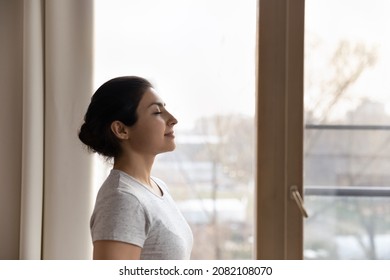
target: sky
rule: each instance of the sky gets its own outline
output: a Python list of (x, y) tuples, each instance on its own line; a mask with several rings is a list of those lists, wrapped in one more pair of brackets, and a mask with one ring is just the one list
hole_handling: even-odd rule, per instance
[[(192, 127), (196, 119), (205, 116), (230, 113), (254, 116), (255, 110), (255, 63), (257, 0), (100, 0), (95, 2), (95, 88), (110, 78), (123, 75), (139, 75), (150, 79), (163, 99), (167, 102), (167, 107), (179, 120), (178, 128), (187, 129)], [(390, 31), (390, 20), (387, 16), (390, 9), (390, 0), (306, 0), (306, 52), (311, 51), (310, 46), (315, 41), (318, 45), (310, 60), (305, 61), (305, 69), (315, 69), (305, 75), (315, 75), (320, 78), (327, 76), (327, 63), (340, 40), (347, 40), (355, 44), (362, 43), (369, 48), (375, 48), (378, 58), (375, 65), (365, 71), (359, 80), (349, 91), (338, 110), (343, 113), (356, 107), (360, 98), (365, 98), (384, 103), (390, 113)]]

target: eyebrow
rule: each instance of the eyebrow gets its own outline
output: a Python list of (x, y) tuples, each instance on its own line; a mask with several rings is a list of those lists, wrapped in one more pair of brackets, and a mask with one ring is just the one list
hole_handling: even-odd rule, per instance
[(148, 108), (154, 105), (156, 105), (160, 107), (164, 107), (167, 105), (164, 103), (158, 102), (155, 102), (151, 103), (148, 107)]

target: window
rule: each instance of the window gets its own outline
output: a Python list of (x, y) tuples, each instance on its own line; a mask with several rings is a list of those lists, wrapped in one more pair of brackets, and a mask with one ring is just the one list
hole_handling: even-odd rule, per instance
[[(194, 233), (193, 259), (253, 259), (254, 156), (255, 72), (255, 61), (257, 1), (226, 0), (200, 1), (183, 0), (147, 1), (106, 0), (95, 2), (95, 88), (112, 77), (124, 75), (138, 75), (150, 79), (167, 104), (167, 108), (180, 120), (176, 130), (177, 148), (175, 152), (159, 155), (152, 173), (166, 182), (174, 198), (189, 222)], [(98, 187), (106, 174), (100, 171), (108, 167), (98, 160), (96, 170)]]
[(364, 1), (330, 1), (306, 0), (305, 89), (305, 143), (304, 152), (306, 205), (310, 216), (305, 222), (304, 243), (304, 258), (309, 259), (390, 259), (390, 222), (388, 218), (390, 213), (390, 140), (390, 87), (388, 81), (388, 74), (390, 67), (390, 36), (387, 31), (390, 21), (387, 13), (390, 7), (390, 3), (384, 0)]

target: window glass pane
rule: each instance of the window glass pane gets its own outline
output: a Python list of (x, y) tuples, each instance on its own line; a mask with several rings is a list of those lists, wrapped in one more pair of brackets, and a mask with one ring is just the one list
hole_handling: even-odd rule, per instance
[(306, 259), (390, 259), (390, 172), (390, 86), (388, 74), (390, 70), (390, 34), (388, 30), (390, 23), (388, 12), (390, 8), (390, 2), (386, 0), (348, 0), (340, 1), (306, 0), (305, 59), (305, 116), (306, 120), (305, 141), (305, 162), (305, 201), (310, 216), (305, 223), (304, 246), (304, 255)]
[[(143, 76), (151, 81), (179, 122), (175, 130), (177, 147), (176, 151), (158, 156), (152, 173), (166, 182), (175, 200), (190, 224), (194, 234), (193, 259), (252, 259), (253, 236), (254, 146), (255, 81), (256, 11), (257, 0), (166, 0), (100, 0), (95, 2), (95, 88), (114, 76), (131, 75)], [(97, 160), (96, 174), (101, 175), (102, 161)], [(98, 176), (97, 186), (105, 176)]]

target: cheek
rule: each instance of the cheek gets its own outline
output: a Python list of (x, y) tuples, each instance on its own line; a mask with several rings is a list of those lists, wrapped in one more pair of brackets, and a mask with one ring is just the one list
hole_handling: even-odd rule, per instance
[(145, 125), (137, 127), (133, 132), (133, 136), (131, 140), (132, 144), (138, 147), (143, 146), (146, 148), (153, 146), (160, 142), (164, 139), (165, 127), (165, 126), (160, 123), (156, 122), (151, 122), (147, 125)]

